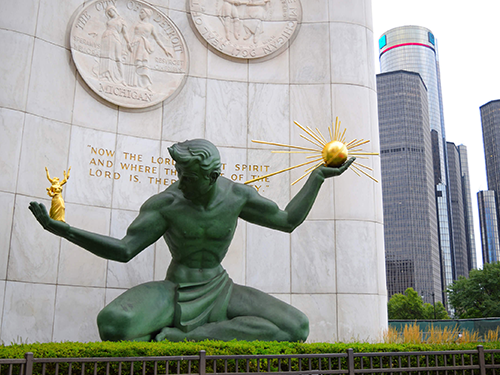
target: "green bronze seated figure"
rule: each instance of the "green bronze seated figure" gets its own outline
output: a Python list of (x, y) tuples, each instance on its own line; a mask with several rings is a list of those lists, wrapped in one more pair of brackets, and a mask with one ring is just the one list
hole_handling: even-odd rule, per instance
[(88, 232), (50, 218), (44, 205), (31, 201), (30, 210), (45, 229), (103, 258), (126, 263), (163, 236), (172, 255), (165, 280), (145, 283), (132, 288), (121, 295), (104, 308), (96, 318), (101, 340), (172, 341), (213, 339), (224, 340), (304, 341), (308, 337), (309, 325), (307, 317), (294, 307), (251, 287), (234, 284), (221, 264), (235, 232), (238, 218), (266, 227), (290, 233), (305, 220), (325, 179), (342, 174), (354, 160), (349, 160), (339, 168), (321, 167), (314, 170), (303, 187), (283, 211), (274, 202), (259, 195), (254, 187), (237, 183), (220, 176), (221, 164), (218, 149), (209, 141), (197, 139), (175, 144), (168, 150), (174, 160), (179, 179), (164, 191), (148, 199), (142, 206), (138, 215), (129, 227), (124, 238), (118, 239)]

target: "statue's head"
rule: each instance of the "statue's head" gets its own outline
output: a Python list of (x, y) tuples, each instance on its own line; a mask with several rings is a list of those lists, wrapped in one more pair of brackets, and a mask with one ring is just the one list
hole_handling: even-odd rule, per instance
[(175, 166), (179, 176), (179, 180), (181, 188), (185, 194), (193, 190), (198, 190), (202, 193), (215, 183), (221, 172), (221, 164), (219, 150), (210, 142), (203, 139), (195, 139), (175, 144), (167, 149), (175, 162)]

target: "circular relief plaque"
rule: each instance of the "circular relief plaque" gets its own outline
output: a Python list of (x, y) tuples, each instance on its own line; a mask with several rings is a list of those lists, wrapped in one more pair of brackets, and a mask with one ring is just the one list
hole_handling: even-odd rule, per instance
[(296, 33), (302, 17), (302, 11), (300, 0), (189, 0), (192, 20), (199, 34), (214, 48), (226, 55), (237, 58), (246, 59), (256, 59), (273, 55), (285, 48)]
[(188, 51), (184, 40), (180, 32), (171, 20), (159, 10), (140, 0), (97, 0), (89, 3), (77, 14), (71, 29), (70, 42), (73, 59), (80, 74), (91, 89), (104, 99), (117, 105), (129, 108), (145, 108), (158, 104), (172, 95), (181, 88), (186, 78), (188, 67)]

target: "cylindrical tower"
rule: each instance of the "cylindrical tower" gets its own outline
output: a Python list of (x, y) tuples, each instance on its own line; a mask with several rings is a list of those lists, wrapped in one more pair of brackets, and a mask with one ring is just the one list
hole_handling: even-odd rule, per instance
[[(428, 95), (429, 120), (430, 128), (432, 133), (434, 176), (436, 188), (436, 198), (439, 232), (440, 253), (442, 266), (442, 275), (443, 291), (455, 278), (455, 269), (453, 251), (453, 238), (451, 234), (451, 204), (448, 186), (448, 177), (447, 156), (441, 90), (439, 62), (437, 47), (437, 40), (429, 29), (418, 26), (403, 26), (389, 30), (379, 38), (379, 55), (381, 72), (386, 72), (398, 70), (404, 70), (416, 72), (420, 74), (426, 86)], [(446, 300), (444, 292), (442, 300)]]

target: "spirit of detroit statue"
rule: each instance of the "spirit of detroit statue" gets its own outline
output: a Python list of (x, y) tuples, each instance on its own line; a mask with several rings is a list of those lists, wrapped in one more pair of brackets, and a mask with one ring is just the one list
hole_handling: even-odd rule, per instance
[(165, 280), (145, 283), (132, 288), (115, 299), (98, 314), (97, 322), (101, 339), (113, 341), (124, 340), (146, 341), (166, 339), (172, 341), (213, 339), (224, 340), (303, 341), (308, 337), (309, 325), (307, 317), (297, 309), (275, 298), (253, 288), (234, 284), (221, 264), (235, 232), (238, 217), (255, 224), (290, 233), (305, 220), (325, 179), (342, 174), (350, 165), (354, 158), (347, 161), (339, 168), (320, 167), (313, 171), (306, 183), (283, 211), (274, 202), (259, 195), (253, 187), (236, 183), (220, 176), (221, 161), (217, 147), (202, 138), (175, 144), (168, 148), (178, 174), (178, 180), (164, 191), (150, 198), (143, 204), (137, 217), (130, 225), (124, 238), (118, 239), (88, 232), (50, 218), (44, 205), (31, 201), (30, 210), (45, 229), (105, 259), (127, 262), (163, 236), (172, 255)]

